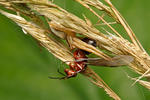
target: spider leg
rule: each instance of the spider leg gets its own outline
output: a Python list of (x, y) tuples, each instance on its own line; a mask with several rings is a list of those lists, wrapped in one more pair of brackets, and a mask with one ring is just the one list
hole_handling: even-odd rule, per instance
[(61, 80), (64, 79), (68, 79), (68, 77), (67, 76), (61, 77), (52, 77), (50, 76), (47, 78), (52, 79), (57, 79)]
[(47, 78), (52, 79), (60, 79), (58, 80), (64, 79), (68, 79), (68, 77), (63, 73), (59, 70), (59, 69), (58, 67), (57, 72), (62, 75), (64, 76), (62, 77), (56, 77), (50, 76)]
[(67, 76), (63, 73), (58, 69), (57, 68), (57, 72), (62, 75), (65, 76)]

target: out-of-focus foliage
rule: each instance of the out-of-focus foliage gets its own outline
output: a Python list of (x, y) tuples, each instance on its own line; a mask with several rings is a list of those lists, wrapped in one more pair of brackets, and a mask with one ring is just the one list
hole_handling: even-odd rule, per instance
[[(78, 77), (67, 80), (54, 80), (48, 79), (48, 75), (55, 75), (56, 71), (59, 66), (63, 68), (63, 64), (55, 58), (44, 49), (38, 45), (36, 41), (31, 37), (24, 34), (20, 28), (13, 22), (0, 14), (0, 81), (0, 100), (101, 100), (110, 100), (110, 98), (103, 90), (98, 88), (90, 83), (90, 82), (80, 75)], [(144, 48), (149, 52), (150, 45), (149, 47), (150, 38), (149, 40), (150, 35), (147, 33), (150, 33), (150, 25), (149, 21), (150, 15), (149, 13), (150, 7), (149, 5), (150, 1), (146, 0), (147, 1), (127, 0), (112, 0), (113, 3), (127, 20), (129, 24), (136, 34), (136, 35), (141, 42)], [(137, 84), (131, 87), (132, 81), (128, 79), (125, 73), (127, 72), (130, 76), (138, 76), (135, 74), (126, 67), (118, 68), (99, 68), (91, 66), (105, 81), (123, 100), (147, 100), (150, 98), (149, 94), (149, 90)], [(84, 13), (91, 20), (96, 23), (95, 16), (89, 13), (89, 11), (73, 0), (55, 0), (55, 3), (59, 5), (69, 11), (82, 18), (83, 18), (82, 13)]]

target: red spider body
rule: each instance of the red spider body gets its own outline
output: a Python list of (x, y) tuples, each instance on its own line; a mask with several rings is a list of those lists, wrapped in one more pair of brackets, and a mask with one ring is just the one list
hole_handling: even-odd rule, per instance
[[(65, 70), (63, 71), (67, 74), (66, 75), (62, 73), (58, 70), (58, 72), (64, 76), (65, 77), (50, 77), (48, 78), (55, 79), (67, 79), (73, 77), (75, 77), (77, 74), (78, 73), (82, 72), (86, 69), (87, 65), (87, 57), (88, 59), (87, 55), (91, 54), (90, 53), (86, 51), (80, 49), (76, 49), (73, 54), (75, 61), (72, 62), (71, 61), (69, 66), (70, 68), (63, 69)], [(81, 40), (91, 45), (96, 46), (96, 42), (95, 41), (88, 38), (84, 38)]]
[[(80, 49), (76, 49), (78, 50), (74, 50), (76, 51), (73, 53), (75, 61), (70, 63), (69, 67), (71, 68), (69, 69), (65, 69), (64, 72), (65, 72), (67, 76), (66, 76), (62, 79), (67, 78), (75, 77), (77, 74), (78, 73), (82, 72), (86, 69), (87, 65), (86, 62), (87, 64), (87, 60), (83, 60), (83, 59), (87, 59), (89, 57), (85, 56), (90, 54), (90, 53), (86, 51)], [(81, 40), (87, 43), (96, 47), (96, 42), (95, 41), (88, 38), (84, 38)]]
[(86, 59), (87, 58), (85, 52), (79, 49), (78, 49), (74, 52), (74, 56), (75, 60), (72, 64), (71, 62), (69, 66), (71, 68), (69, 69), (65, 69), (64, 72), (66, 73), (67, 77), (67, 78), (74, 77), (78, 74), (77, 73), (84, 71), (87, 65), (86, 62), (88, 62), (84, 60), (80, 61), (77, 61), (81, 59)]

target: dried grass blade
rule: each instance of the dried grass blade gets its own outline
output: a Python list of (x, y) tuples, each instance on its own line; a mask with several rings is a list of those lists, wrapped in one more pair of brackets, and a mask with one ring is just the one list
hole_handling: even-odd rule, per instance
[(139, 47), (144, 51), (145, 51), (140, 42), (139, 41), (130, 27), (122, 16), (118, 11), (113, 5), (110, 1), (111, 0), (105, 0), (109, 5), (112, 10), (117, 17), (120, 23), (124, 28), (132, 41), (135, 45), (135, 46)]
[[(141, 80), (138, 80), (139, 84), (143, 85), (144, 87), (150, 90), (150, 82)], [(127, 76), (133, 80), (137, 80), (137, 78), (133, 78), (129, 76)]]
[(117, 35), (121, 38), (123, 38), (112, 26), (108, 23), (99, 15), (91, 8), (85, 3), (80, 0), (75, 0), (78, 2), (82, 5), (88, 9), (101, 20), (102, 20), (104, 24), (105, 24)]
[(95, 48), (95, 47), (88, 44), (84, 42), (77, 38), (73, 38), (73, 45), (77, 46), (76, 47), (84, 50), (87, 51), (94, 53), (96, 55), (100, 56), (100, 57), (105, 59), (106, 60), (111, 60), (111, 58), (110, 57), (99, 50)]
[(41, 27), (39, 27), (33, 23), (27, 21), (23, 18), (19, 16), (8, 13), (2, 10), (0, 10), (0, 14), (1, 13), (11, 19), (15, 22), (26, 31), (35, 38), (50, 52), (55, 56), (64, 62), (67, 62), (67, 64), (70, 64), (66, 61), (73, 61), (74, 59), (70, 51), (64, 46), (56, 40), (53, 39), (46, 35), (45, 29), (44, 31)]
[(81, 73), (88, 77), (91, 82), (99, 87), (104, 89), (108, 95), (114, 99), (115, 100), (121, 100), (119, 96), (105, 83), (93, 70), (87, 67), (87, 69), (83, 72)]

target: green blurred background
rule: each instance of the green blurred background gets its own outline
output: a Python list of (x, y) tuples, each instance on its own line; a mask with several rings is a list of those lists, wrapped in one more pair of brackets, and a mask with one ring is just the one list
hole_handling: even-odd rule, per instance
[[(98, 88), (92, 84), (80, 74), (75, 78), (67, 80), (52, 80), (47, 77), (53, 73), (57, 73), (56, 71), (58, 67), (62, 65), (60, 61), (58, 60), (52, 55), (42, 48), (42, 51), (41, 49), (33, 38), (29, 36), (24, 34), (20, 28), (13, 22), (0, 14), (0, 100), (112, 100), (102, 89)], [(150, 0), (113, 0), (113, 3), (119, 10), (126, 19), (140, 41), (149, 54), (150, 47), (149, 42), (150, 44), (150, 27), (149, 29), (150, 23), (150, 14), (149, 12), (150, 8), (149, 3), (150, 5)], [(138, 76), (132, 71), (128, 67), (116, 68), (90, 67), (95, 70), (112, 89), (124, 100), (150, 100), (150, 91), (137, 83), (137, 84), (131, 87), (132, 81), (128, 79), (125, 73), (127, 72), (132, 77)], [(55, 0), (55, 3), (59, 5), (77, 16), (82, 17), (82, 12), (95, 23), (96, 21), (91, 13), (90, 15), (86, 8), (84, 8), (73, 0)]]

